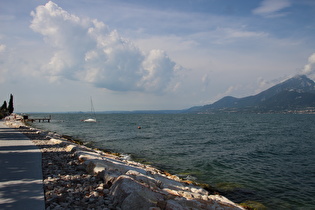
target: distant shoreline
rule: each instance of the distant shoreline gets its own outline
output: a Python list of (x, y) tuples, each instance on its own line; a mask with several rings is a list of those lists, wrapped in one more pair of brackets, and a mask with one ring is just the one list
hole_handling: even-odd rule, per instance
[[(257, 111), (253, 110), (235, 109), (228, 109), (230, 108), (217, 110), (200, 111), (196, 112), (192, 111), (187, 111), (190, 109), (178, 110), (146, 110), (124, 111), (97, 111), (94, 113), (99, 114), (190, 114), (194, 115), (199, 114), (315, 114), (315, 107), (310, 107), (312, 108), (298, 109), (279, 110)], [(85, 111), (58, 111), (54, 112), (26, 112), (20, 113), (18, 113), (22, 115), (25, 113), (27, 113), (27, 115), (36, 114), (88, 114), (91, 112)]]

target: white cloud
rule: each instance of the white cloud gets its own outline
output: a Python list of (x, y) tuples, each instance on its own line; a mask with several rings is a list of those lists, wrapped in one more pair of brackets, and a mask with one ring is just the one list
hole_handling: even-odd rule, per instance
[(202, 89), (202, 91), (207, 91), (208, 85), (209, 87), (210, 80), (209, 76), (207, 73), (203, 75), (201, 79), (201, 82), (203, 86)]
[(264, 32), (259, 32), (249, 31), (241, 29), (225, 28), (219, 28), (218, 31), (221, 32), (223, 33), (221, 34), (225, 34), (225, 37), (230, 38), (255, 38), (266, 37), (268, 34)]
[(258, 8), (257, 8), (252, 11), (253, 13), (254, 14), (263, 16), (268, 17), (274, 17), (283, 16), (287, 13), (280, 13), (281, 9), (282, 11), (283, 9), (291, 6), (291, 4), (290, 0), (263, 0)]
[[(0, 84), (4, 82), (5, 82), (7, 72), (7, 68), (6, 68), (3, 66), (1, 64), (4, 63), (4, 59), (3, 56), (1, 56), (0, 61), (1, 69), (0, 70)], [(5, 52), (6, 48), (7, 47), (3, 44), (0, 44), (0, 55), (1, 55)]]
[(314, 53), (308, 58), (308, 62), (304, 67), (302, 71), (302, 73), (307, 75), (313, 78), (315, 74), (315, 53)]
[(69, 13), (61, 8), (56, 4), (50, 1), (45, 5), (39, 6), (30, 14), (34, 17), (30, 26), (34, 31), (39, 33), (44, 36), (45, 41), (52, 47), (54, 52), (49, 62), (45, 64), (42, 70), (44, 74), (48, 74), (53, 79), (64, 78), (74, 80), (78, 80), (90, 83), (98, 87), (116, 91), (130, 91), (163, 92), (169, 85), (175, 73), (176, 65), (162, 50), (151, 50), (147, 53), (143, 52), (131, 42), (121, 37), (116, 30), (110, 30), (108, 26), (96, 19), (82, 18)]
[[(264, 79), (266, 78), (260, 77), (257, 80), (257, 84), (258, 86), (256, 90), (255, 89), (255, 94), (257, 94), (275, 85), (280, 83), (281, 82), (285, 80), (282, 78), (280, 78), (269, 80)], [(285, 79), (288, 79), (286, 76)]]
[(0, 44), (0, 53), (4, 52), (6, 49), (6, 45), (2, 44)]
[[(247, 30), (245, 26), (237, 28), (233, 27), (219, 27), (214, 30), (215, 31), (210, 31), (206, 33), (208, 37), (211, 37), (211, 42), (215, 44), (226, 45), (228, 45), (232, 43), (237, 43), (241, 41), (245, 41), (247, 42), (252, 41), (256, 42), (259, 39), (268, 38), (269, 34), (265, 32)], [(201, 36), (205, 36), (203, 35), (201, 34)]]

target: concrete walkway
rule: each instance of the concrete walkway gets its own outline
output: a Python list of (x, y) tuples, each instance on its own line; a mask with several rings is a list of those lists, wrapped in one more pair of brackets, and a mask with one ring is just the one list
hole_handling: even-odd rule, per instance
[(14, 129), (8, 128), (3, 121), (0, 121), (0, 209), (13, 209), (17, 210), (22, 209), (30, 209), (34, 210), (45, 209), (44, 193), (42, 179), (42, 155), (39, 149), (33, 144), (31, 140), (21, 133)]

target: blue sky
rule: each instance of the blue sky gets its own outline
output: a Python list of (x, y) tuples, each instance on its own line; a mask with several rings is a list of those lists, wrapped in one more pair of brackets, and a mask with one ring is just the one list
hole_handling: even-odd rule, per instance
[(306, 74), (314, 80), (315, 60), (315, 2), (311, 0), (189, 0), (158, 1), (138, 0), (133, 1), (119, 0), (69, 0), (65, 1), (21, 0), (10, 1), (0, 0), (0, 100), (8, 100), (10, 92), (14, 95), (16, 112), (84, 111), (89, 110), (89, 98), (93, 97), (94, 104), (96, 111), (109, 110), (135, 110), (184, 109), (192, 106), (209, 104), (227, 95), (238, 97), (253, 95), (297, 74)]

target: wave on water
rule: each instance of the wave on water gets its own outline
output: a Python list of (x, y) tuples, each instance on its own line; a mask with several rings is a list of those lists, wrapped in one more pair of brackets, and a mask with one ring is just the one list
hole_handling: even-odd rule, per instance
[(132, 159), (130, 154), (120, 154), (119, 157), (123, 160), (131, 161), (130, 160)]

